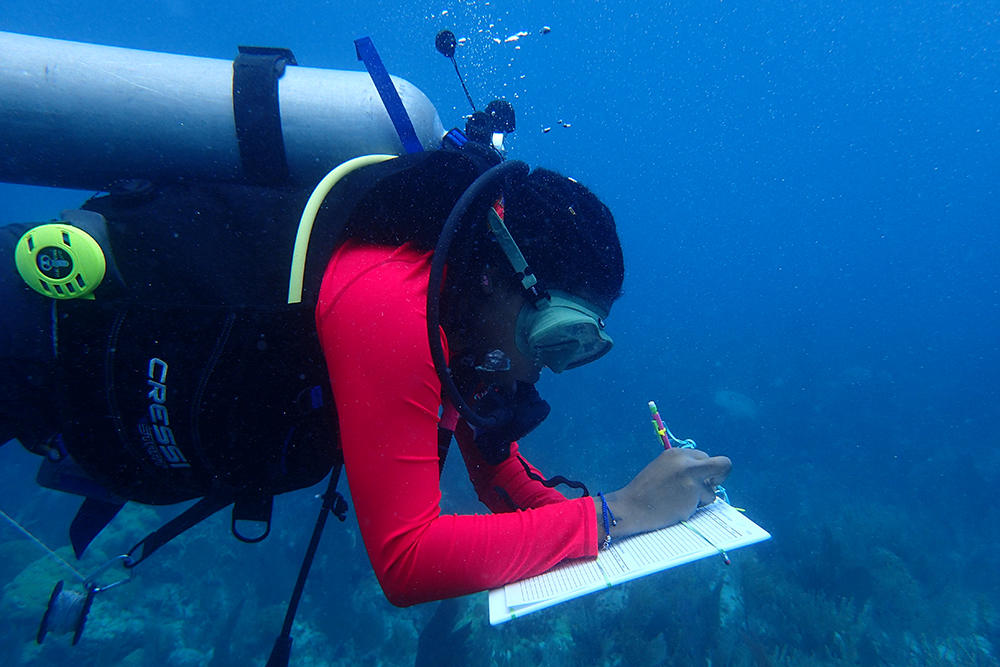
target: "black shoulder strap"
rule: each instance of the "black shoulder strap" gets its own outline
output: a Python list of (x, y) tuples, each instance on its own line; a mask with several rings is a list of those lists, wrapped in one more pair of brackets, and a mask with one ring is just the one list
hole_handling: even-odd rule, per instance
[(454, 432), (440, 425), (438, 427), (437, 447), (439, 462), (439, 477), (442, 473), (451, 444)]
[(77, 559), (81, 558), (85, 550), (93, 540), (114, 518), (126, 502), (111, 502), (101, 499), (86, 497), (70, 525), (70, 541)]
[[(263, 494), (235, 497), (230, 492), (218, 492), (206, 496), (133, 546), (127, 553), (132, 560), (127, 567), (135, 567), (167, 543), (230, 504), (234, 505), (232, 516), (231, 527), (233, 535), (242, 542), (251, 543), (260, 542), (268, 536), (270, 531), (273, 500), (273, 494)], [(241, 533), (237, 524), (238, 521), (264, 522), (265, 526), (260, 535), (249, 537)]]
[(327, 196), (318, 214), (309, 241), (303, 285), (303, 302), (314, 302), (328, 261), (335, 248), (346, 239), (400, 246), (407, 241), (433, 249), (443, 221), (454, 203), (478, 174), (490, 166), (489, 155), (482, 155), (471, 148), (450, 147), (442, 149), (409, 154), (358, 169), (346, 175)]
[(316, 521), (311, 539), (307, 548), (287, 610), (281, 633), (276, 639), (265, 667), (288, 667), (292, 642), (290, 633), (308, 574), (324, 529), (328, 514), (332, 513), (342, 522), (346, 520), (347, 504), (343, 497), (336, 490), (343, 464), (342, 453), (338, 451), (339, 458), (331, 472), (326, 492), (323, 496), (323, 503)]
[[(128, 555), (132, 560), (127, 564), (127, 568), (133, 568), (145, 560), (157, 550), (176, 537), (235, 501), (231, 495), (220, 493), (204, 497), (179, 515), (159, 528), (141, 540), (129, 550)], [(138, 550), (138, 556), (134, 556)]]

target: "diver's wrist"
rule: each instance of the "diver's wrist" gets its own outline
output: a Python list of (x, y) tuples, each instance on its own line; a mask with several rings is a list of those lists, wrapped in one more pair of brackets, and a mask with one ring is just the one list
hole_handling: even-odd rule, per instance
[[(598, 546), (601, 547), (606, 543), (609, 530), (613, 541), (631, 534), (627, 529), (627, 522), (623, 522), (622, 512), (627, 512), (619, 491), (596, 495), (593, 499), (597, 524)], [(607, 515), (605, 515), (605, 505), (607, 509)]]

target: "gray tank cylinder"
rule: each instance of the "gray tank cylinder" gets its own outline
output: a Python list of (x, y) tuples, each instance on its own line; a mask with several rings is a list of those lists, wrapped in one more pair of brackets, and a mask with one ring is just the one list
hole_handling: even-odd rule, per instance
[[(0, 181), (99, 191), (117, 180), (140, 177), (156, 182), (184, 180), (239, 182), (244, 180), (233, 115), (231, 61), (117, 48), (0, 32)], [(368, 73), (288, 66), (279, 82), (280, 118), (291, 184), (312, 187), (335, 166), (355, 156), (376, 153), (402, 154), (403, 148)], [(437, 147), (444, 132), (441, 120), (428, 98), (411, 83), (392, 77), (424, 148)]]

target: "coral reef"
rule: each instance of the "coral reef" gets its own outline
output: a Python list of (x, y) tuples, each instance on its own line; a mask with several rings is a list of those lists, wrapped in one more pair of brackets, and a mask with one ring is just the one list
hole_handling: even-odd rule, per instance
[[(963, 455), (945, 451), (892, 469), (892, 485), (867, 464), (878, 460), (861, 437), (824, 424), (823, 411), (787, 419), (785, 436), (762, 441), (767, 447), (746, 448), (730, 484), (735, 503), (746, 502), (751, 516), (772, 532), (773, 540), (734, 553), (731, 567), (710, 558), (561, 605), (492, 629), (487, 623), (486, 595), (398, 610), (387, 603), (372, 572), (354, 521), (330, 526), (318, 553), (293, 631), (292, 664), (296, 667), (412, 667), (419, 655), (424, 664), (462, 664), (471, 667), (621, 665), (631, 667), (1000, 667), (1000, 575), (992, 560), (1000, 519), (984, 499), (960, 491), (970, 478), (961, 476)], [(231, 667), (264, 662), (279, 631), (308, 536), (309, 518), (318, 510), (314, 489), (279, 497), (271, 538), (258, 545), (246, 545), (229, 538), (228, 518), (223, 512), (178, 538), (137, 569), (136, 581), (97, 597), (81, 642), (73, 648), (69, 637), (52, 635), (40, 647), (33, 640), (54, 582), (75, 583), (74, 574), (15, 531), (0, 532), (0, 665), (22, 667), (72, 664), (76, 667)], [(129, 505), (76, 563), (66, 545), (56, 551), (86, 574), (123, 551), (176, 512)], [(615, 487), (598, 454), (612, 433), (573, 428), (574, 451), (590, 453), (575, 460), (573, 472), (599, 488)], [(724, 432), (707, 405), (704, 430), (711, 434), (757, 433), (765, 419), (728, 419)], [(446, 511), (476, 511), (461, 475), (450, 472), (460, 490), (445, 487)], [(647, 453), (652, 437), (646, 424), (624, 438), (624, 448)], [(830, 442), (826, 450), (788, 447), (789, 433)], [(996, 455), (980, 458), (971, 480), (993, 479)], [(770, 414), (781, 405), (780, 387), (764, 398)], [(46, 496), (30, 497), (26, 506), (52, 511)], [(47, 515), (34, 523), (52, 534)], [(898, 425), (881, 432), (895, 438)]]
[[(293, 632), (293, 664), (305, 667), (361, 665), (411, 666), (420, 650), (439, 665), (448, 655), (471, 667), (602, 665), (739, 667), (830, 666), (875, 667), (883, 665), (946, 667), (997, 666), (996, 648), (1000, 633), (1000, 612), (995, 589), (972, 590), (969, 576), (947, 576), (943, 563), (953, 572), (988, 567), (949, 549), (939, 527), (916, 522), (906, 506), (843, 504), (823, 515), (801, 515), (772, 541), (735, 553), (730, 568), (713, 558), (616, 587), (495, 628), (488, 627), (485, 595), (445, 604), (395, 610), (385, 600), (351, 526), (333, 530), (321, 554)], [(52, 636), (40, 647), (32, 641), (53, 582), (69, 578), (65, 566), (49, 556), (35, 557), (18, 541), (4, 543), (5, 572), (19, 571), (4, 586), (0, 603), (1, 661), (3, 665), (39, 667), (72, 662), (76, 667), (224, 667), (264, 660), (278, 632), (305, 535), (279, 531), (275, 541), (251, 547), (224, 538), (225, 520), (206, 521), (142, 566), (136, 582), (96, 598), (81, 644), (71, 648), (68, 636)], [(79, 567), (85, 572), (159, 522), (157, 513), (147, 508), (128, 508)], [(290, 500), (296, 512), (311, 507), (312, 499), (302, 494)]]

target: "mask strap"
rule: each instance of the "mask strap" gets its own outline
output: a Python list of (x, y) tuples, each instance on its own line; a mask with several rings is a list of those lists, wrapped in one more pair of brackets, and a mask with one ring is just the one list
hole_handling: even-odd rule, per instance
[(544, 298), (548, 300), (549, 294), (539, 282), (511, 235), (503, 220), (504, 212), (504, 200), (502, 196), (493, 203), (488, 212), (488, 219), (490, 230), (513, 267), (519, 281), (533, 304)]

